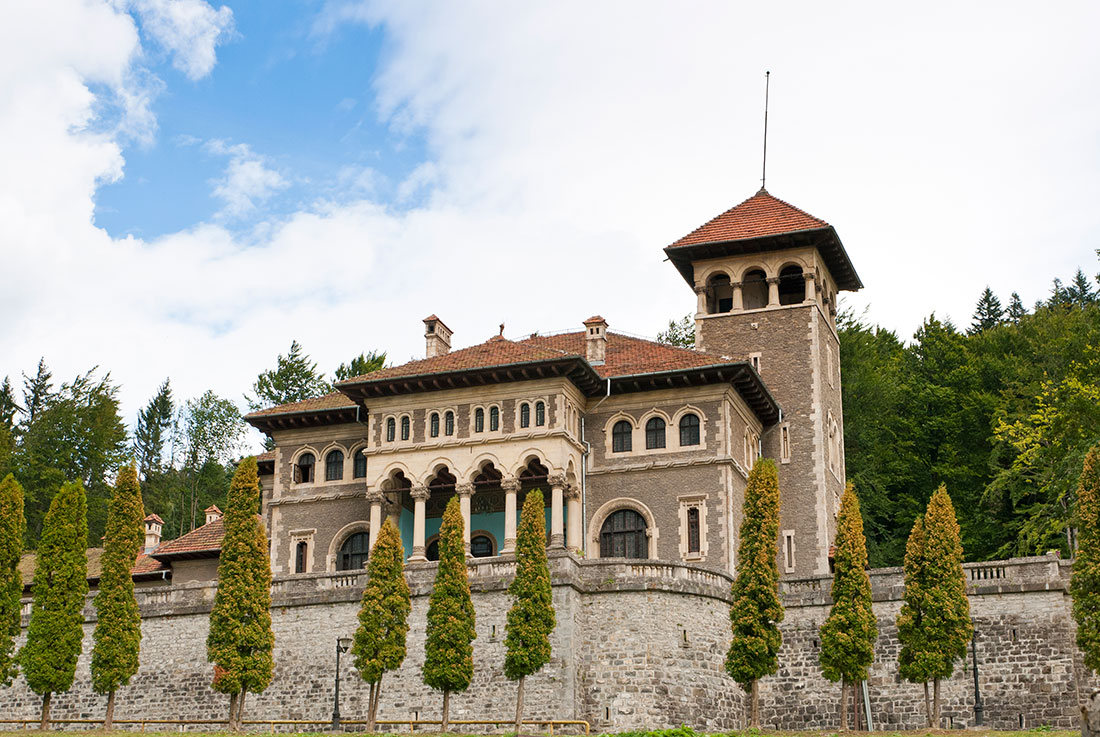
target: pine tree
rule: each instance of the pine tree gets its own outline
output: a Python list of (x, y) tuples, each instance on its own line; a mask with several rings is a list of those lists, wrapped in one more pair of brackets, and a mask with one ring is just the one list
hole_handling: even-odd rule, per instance
[(20, 409), (15, 400), (14, 390), (7, 375), (0, 386), (0, 426), (10, 430), (14, 428), (15, 420), (15, 415)]
[(374, 732), (382, 679), (384, 672), (397, 669), (406, 657), (407, 620), (411, 609), (410, 590), (404, 575), (404, 551), (398, 531), (388, 519), (383, 522), (369, 556), (368, 565), (368, 580), (363, 593), (352, 650), (356, 668), (363, 680), (370, 684), (367, 732)]
[(726, 672), (751, 695), (750, 724), (759, 727), (759, 704), (758, 679), (777, 671), (777, 656), (782, 640), (778, 625), (783, 620), (784, 612), (778, 593), (778, 577), (777, 556), (779, 518), (779, 491), (776, 467), (770, 459), (759, 459), (750, 473), (745, 492), (737, 562), (737, 574), (731, 589), (733, 602), (730, 609), (732, 639), (725, 662)]
[(15, 656), (15, 643), (21, 632), (21, 598), (23, 587), (18, 565), (23, 547), (25, 528), (23, 489), (13, 475), (9, 474), (0, 482), (0, 688), (11, 684), (17, 674), (18, 666)]
[(867, 551), (859, 500), (850, 482), (845, 489), (838, 518), (835, 542), (835, 570), (832, 589), (833, 606), (821, 630), (821, 649), (819, 658), (826, 679), (842, 682), (841, 703), (841, 730), (848, 729), (847, 693), (850, 685), (854, 699), (856, 683), (867, 679), (869, 667), (874, 657), (874, 647), (877, 636), (877, 623), (873, 612), (870, 581), (867, 571)]
[(988, 285), (983, 292), (977, 304), (969, 334), (975, 334), (983, 332), (997, 326), (1003, 321), (1004, 311), (1000, 302)]
[[(897, 622), (902, 649), (899, 658), (900, 673), (907, 680), (924, 683), (929, 727), (938, 726), (940, 718), (940, 681), (952, 675), (955, 661), (965, 656), (967, 643), (973, 632), (966, 595), (959, 527), (954, 509), (945, 487), (941, 486), (932, 496), (923, 518), (918, 518), (911, 533), (905, 560), (905, 600)], [(933, 700), (928, 704), (928, 680), (933, 682)]]
[(40, 729), (48, 729), (50, 705), (53, 693), (66, 691), (72, 686), (83, 637), (83, 610), (88, 589), (86, 548), (87, 534), (87, 503), (83, 485), (75, 482), (63, 484), (53, 499), (45, 518), (37, 552), (35, 573), (32, 586), (33, 600), (31, 617), (26, 642), (20, 652), (19, 659), (23, 674), (31, 690), (43, 696)]
[(24, 411), (26, 415), (26, 425), (31, 425), (48, 403), (52, 390), (52, 376), (42, 356), (38, 364), (36, 373), (34, 377), (29, 377), (24, 372)]
[(1006, 314), (1008, 320), (1014, 324), (1018, 324), (1022, 318), (1028, 314), (1027, 310), (1024, 306), (1018, 292), (1012, 292)]
[(145, 408), (140, 411), (134, 437), (134, 450), (137, 460), (140, 477), (145, 479), (162, 470), (164, 446), (172, 427), (175, 410), (169, 379), (166, 379)]
[(270, 603), (271, 573), (266, 536), (256, 512), (259, 507), (260, 497), (256, 459), (249, 457), (240, 462), (231, 482), (224, 519), (224, 535), (218, 568), (218, 586), (211, 615), (207, 645), (208, 660), (214, 663), (213, 689), (230, 695), (229, 728), (239, 732), (243, 718), (246, 692), (261, 693), (272, 678), (274, 637), (271, 626)]
[(373, 351), (369, 353), (361, 353), (347, 364), (341, 363), (334, 373), (336, 380), (341, 381), (365, 375), (384, 368), (387, 356), (385, 352), (379, 353)]
[(1085, 459), (1077, 493), (1076, 514), (1078, 529), (1078, 549), (1073, 564), (1071, 587), (1073, 602), (1073, 612), (1077, 625), (1076, 641), (1084, 656), (1084, 664), (1096, 674), (1100, 674), (1100, 444), (1096, 444), (1088, 453)]
[(444, 512), (439, 538), (439, 558), (437, 572), (429, 603), (425, 639), (425, 660), (422, 672), (423, 680), (429, 687), (443, 692), (442, 720), (441, 729), (445, 733), (449, 727), (450, 693), (463, 691), (469, 686), (473, 673), (472, 642), (475, 637), (475, 616), (467, 574), (464, 538), (464, 524), (457, 497), (452, 497)]
[(112, 728), (117, 688), (127, 685), (138, 669), (141, 634), (141, 618), (135, 597), (132, 572), (144, 540), (144, 510), (135, 462), (119, 471), (109, 506), (99, 589), (95, 598), (97, 616), (91, 665), (92, 684), (95, 691), (108, 696), (104, 725), (105, 731)]
[(1098, 299), (1097, 292), (1092, 286), (1082, 270), (1078, 268), (1071, 284), (1067, 287), (1066, 292), (1068, 300), (1073, 304), (1079, 307), (1084, 307), (1096, 303)]
[(507, 678), (518, 681), (515, 727), (517, 735), (521, 734), (525, 677), (535, 673), (551, 659), (550, 636), (556, 624), (546, 546), (546, 525), (544, 499), (540, 489), (528, 492), (522, 508), (516, 544), (516, 574), (508, 589), (513, 599), (513, 604), (507, 615), (505, 644), (506, 652), (504, 671)]
[(254, 398), (245, 397), (252, 411), (298, 401), (324, 394), (332, 389), (325, 380), (323, 374), (317, 372), (317, 365), (311, 361), (309, 356), (303, 353), (301, 345), (294, 339), (288, 355), (278, 354), (276, 369), (261, 372), (253, 386)]

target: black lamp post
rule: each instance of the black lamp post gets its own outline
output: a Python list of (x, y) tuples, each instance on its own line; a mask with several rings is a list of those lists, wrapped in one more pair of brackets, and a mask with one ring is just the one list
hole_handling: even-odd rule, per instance
[(983, 708), (979, 685), (979, 679), (978, 664), (976, 652), (976, 631), (972, 631), (972, 654), (975, 703), (974, 709), (975, 719), (975, 726), (979, 727), (983, 726)]
[(352, 643), (351, 638), (343, 637), (337, 638), (336, 649), (336, 666), (335, 679), (334, 706), (332, 716), (332, 729), (339, 729), (341, 719), (339, 707), (340, 663), (340, 655), (348, 651)]

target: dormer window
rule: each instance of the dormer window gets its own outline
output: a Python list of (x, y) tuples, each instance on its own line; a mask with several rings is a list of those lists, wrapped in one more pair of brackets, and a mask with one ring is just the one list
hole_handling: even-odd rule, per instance
[(545, 418), (545, 406), (544, 402), (540, 401), (535, 404), (535, 422), (536, 426), (544, 426), (546, 421)]
[(454, 436), (454, 425), (455, 417), (453, 411), (446, 411), (444, 419), (444, 432), (446, 436)]
[(392, 417), (387, 419), (386, 426), (386, 442), (394, 442), (396, 438), (396, 420)]
[(295, 483), (311, 483), (314, 479), (314, 470), (315, 458), (313, 454), (308, 452), (301, 454), (295, 467)]
[(483, 408), (478, 408), (475, 410), (474, 425), (474, 432), (479, 433), (484, 432), (485, 413)]
[(522, 403), (520, 407), (520, 428), (528, 428), (530, 425), (530, 405), (527, 403)]
[(438, 437), (440, 432), (440, 417), (438, 413), (434, 412), (430, 416), (430, 436), (434, 438)]

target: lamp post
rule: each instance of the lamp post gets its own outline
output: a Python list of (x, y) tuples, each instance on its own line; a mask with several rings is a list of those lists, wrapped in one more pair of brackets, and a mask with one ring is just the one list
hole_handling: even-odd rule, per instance
[(983, 708), (979, 685), (979, 679), (978, 664), (976, 652), (976, 631), (972, 631), (972, 654), (975, 703), (974, 709), (975, 719), (975, 726), (979, 727), (983, 726)]
[(334, 706), (332, 716), (332, 729), (339, 729), (341, 719), (339, 707), (340, 663), (340, 655), (348, 651), (352, 643), (351, 638), (343, 637), (337, 638), (336, 649), (336, 666), (335, 677)]

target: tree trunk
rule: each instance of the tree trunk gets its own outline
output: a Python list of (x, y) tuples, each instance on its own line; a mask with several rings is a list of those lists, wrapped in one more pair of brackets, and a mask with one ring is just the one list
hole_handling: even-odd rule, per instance
[(446, 733), (449, 728), (449, 707), (450, 691), (445, 689), (443, 693), (443, 702), (441, 724), (441, 732)]
[(52, 696), (52, 692), (48, 692), (43, 695), (43, 697), (40, 726), (40, 730), (44, 731), (49, 729), (50, 711), (50, 707)]
[(370, 686), (368, 710), (368, 718), (367, 731), (372, 732), (376, 731), (378, 703), (380, 699), (382, 676), (380, 674), (379, 680)]
[(515, 722), (515, 729), (517, 737), (522, 733), (522, 718), (524, 699), (524, 678), (522, 675), (518, 681), (517, 698)]
[(940, 714), (940, 705), (941, 701), (940, 696), (940, 678), (935, 678), (934, 683), (933, 712), (933, 717), (935, 728), (939, 728), (941, 723)]
[(233, 732), (237, 731), (235, 723), (235, 719), (237, 711), (237, 702), (239, 697), (239, 693), (235, 692), (230, 695), (230, 698), (227, 730)]
[(109, 692), (108, 697), (103, 728), (106, 732), (113, 728), (113, 722), (116, 692), (113, 690)]
[(845, 677), (841, 682), (841, 704), (840, 713), (841, 717), (840, 722), (840, 730), (845, 731), (848, 729), (848, 692), (849, 688), (847, 679)]
[(750, 727), (759, 729), (759, 699), (758, 680), (754, 680), (751, 685), (750, 696), (751, 705), (750, 710)]
[(929, 688), (928, 682), (924, 681), (924, 691), (926, 710), (926, 727), (932, 728), (933, 724), (932, 717), (932, 707), (930, 699)]
[(236, 730), (241, 731), (243, 727), (243, 719), (246, 695), (248, 690), (242, 688), (238, 699), (236, 720)]

